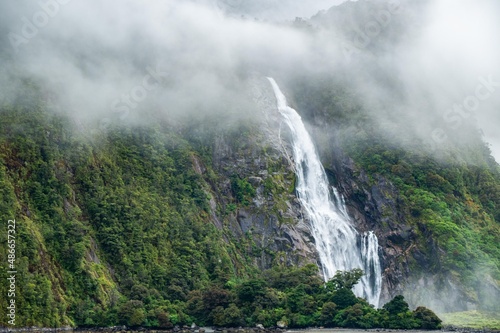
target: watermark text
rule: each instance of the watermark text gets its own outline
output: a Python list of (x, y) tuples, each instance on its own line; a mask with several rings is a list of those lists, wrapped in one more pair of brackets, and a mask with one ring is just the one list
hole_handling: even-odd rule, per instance
[(8, 283), (7, 294), (7, 321), (9, 325), (15, 326), (16, 314), (16, 276), (17, 272), (16, 267), (16, 220), (8, 220), (7, 227), (7, 253), (8, 251), (7, 260), (7, 279)]

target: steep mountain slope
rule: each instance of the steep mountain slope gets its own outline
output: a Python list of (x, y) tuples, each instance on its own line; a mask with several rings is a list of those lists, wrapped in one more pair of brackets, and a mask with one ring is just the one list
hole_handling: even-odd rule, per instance
[[(74, 124), (64, 116), (48, 112), (47, 99), (31, 85), (26, 85), (15, 105), (2, 106), (2, 213), (17, 222), (18, 317), (20, 325), (104, 325), (119, 322), (127, 303), (137, 301), (155, 318), (165, 311), (172, 323), (189, 321), (185, 307), (193, 296), (190, 292), (244, 278), (259, 277), (265, 269), (318, 263), (307, 220), (294, 194), (294, 174), (285, 132), (281, 133), (279, 116), (270, 103), (273, 97), (260, 98), (258, 105), (264, 112), (260, 121), (210, 119), (173, 128), (166, 122), (140, 127), (113, 126), (104, 131), (94, 127)], [(324, 122), (328, 129), (314, 131), (330, 180), (345, 195), (348, 208), (360, 231), (374, 230), (380, 240), (384, 272), (383, 303), (398, 293), (404, 293), (413, 306), (423, 303), (444, 311), (471, 308), (497, 309), (499, 225), (496, 221), (499, 180), (498, 169), (481, 142), (483, 166), (449, 161), (446, 165), (419, 151), (406, 151), (391, 145), (362, 125), (355, 134)], [(6, 293), (7, 284), (2, 283), (2, 292)], [(8, 262), (2, 252), (2, 263)]]
[[(300, 208), (293, 194), (294, 175), (290, 165), (277, 148), (272, 136), (261, 131), (256, 123), (222, 125), (213, 119), (174, 129), (165, 123), (143, 127), (112, 127), (105, 131), (77, 126), (64, 116), (50, 113), (42, 95), (31, 86), (26, 85), (14, 105), (2, 106), (1, 140), (2, 154), (2, 215), (17, 222), (18, 293), (17, 304), (20, 325), (44, 325), (113, 323), (112, 319), (96, 319), (118, 305), (122, 297), (133, 300), (138, 292), (150, 302), (185, 300), (190, 290), (200, 289), (214, 283), (225, 283), (232, 278), (255, 276), (259, 270), (278, 265), (301, 265), (315, 261), (315, 251), (307, 228), (302, 220)], [(6, 318), (7, 299), (2, 298), (2, 317)], [(2, 265), (7, 263), (6, 253), (2, 253)], [(7, 284), (2, 282), (2, 294), (7, 292)], [(2, 242), (6, 243), (6, 236), (2, 233)]]
[[(361, 230), (375, 230), (380, 239), (385, 263), (385, 300), (398, 292), (403, 293), (412, 304), (424, 303), (440, 311), (453, 311), (477, 307), (498, 309), (499, 285), (499, 246), (500, 170), (477, 126), (474, 114), (469, 122), (458, 113), (442, 113), (441, 108), (449, 107), (435, 102), (439, 97), (451, 104), (455, 97), (435, 96), (432, 83), (416, 92), (412, 89), (419, 76), (406, 77), (406, 72), (411, 65), (405, 49), (413, 47), (412, 42), (423, 20), (418, 8), (426, 3), (408, 1), (395, 8), (387, 3), (349, 3), (318, 15), (310, 21), (321, 31), (345, 31), (345, 42), (346, 58), (341, 67), (330, 73), (296, 75), (288, 81), (298, 107), (309, 122), (325, 164), (330, 173), (332, 182), (345, 194)], [(456, 115), (461, 123), (450, 126), (448, 114)], [(444, 129), (444, 140), (435, 137), (436, 129)], [(377, 33), (372, 33), (367, 29), (375, 23), (378, 27)], [(460, 99), (461, 88), (458, 83), (455, 89)]]
[[(391, 16), (391, 23), (365, 46), (349, 45), (346, 57), (330, 63), (320, 44), (312, 62), (292, 71), (284, 65), (273, 69), (263, 58), (234, 75), (239, 80), (253, 82), (258, 93), (246, 101), (250, 106), (242, 112), (224, 113), (242, 100), (208, 100), (220, 110), (202, 116), (197, 101), (187, 103), (199, 117), (170, 119), (157, 110), (165, 105), (143, 104), (136, 123), (100, 122), (99, 117), (81, 120), (79, 116), (61, 111), (57, 92), (42, 80), (13, 78), (3, 89), (10, 98), (0, 101), (0, 209), (4, 231), (9, 218), (17, 221), (17, 326), (106, 325), (125, 324), (169, 327), (199, 319), (203, 324), (238, 325), (261, 322), (274, 326), (278, 320), (300, 327), (316, 324), (367, 327), (397, 321), (384, 311), (376, 319), (369, 305), (356, 300), (351, 294), (326, 295), (317, 270), (318, 259), (308, 221), (295, 192), (295, 177), (289, 136), (276, 109), (271, 88), (260, 73), (256, 81), (254, 70), (271, 71), (307, 124), (332, 185), (345, 197), (349, 212), (359, 231), (373, 230), (379, 239), (383, 270), (383, 291), (381, 304), (402, 293), (412, 306), (425, 305), (439, 311), (475, 309), (500, 310), (500, 171), (474, 122), (465, 122), (459, 131), (447, 130), (447, 141), (439, 145), (432, 138), (432, 129), (448, 125), (425, 89), (414, 97), (404, 70), (393, 62), (394, 52), (413, 32), (405, 27), (419, 25), (419, 17), (410, 12)], [(298, 32), (320, 37), (331, 36), (352, 42), (371, 16), (387, 9), (385, 3), (358, 1), (324, 12), (309, 21), (299, 19), (292, 25)], [(7, 251), (1, 251), (0, 294), (7, 295)], [(200, 75), (224, 83), (230, 96), (238, 88), (252, 89), (249, 84), (231, 85), (234, 79), (224, 71), (223, 79)], [(0, 325), (6, 325), (7, 297), (0, 298)], [(414, 327), (406, 304), (397, 298), (409, 323), (401, 329)], [(348, 321), (361, 313), (366, 321), (355, 323)], [(7, 233), (1, 232), (0, 244), (7, 244)], [(172, 98), (171, 108), (186, 106)], [(344, 56), (345, 44), (334, 44)], [(160, 84), (160, 91), (174, 82)], [(346, 24), (358, 22), (353, 29)]]

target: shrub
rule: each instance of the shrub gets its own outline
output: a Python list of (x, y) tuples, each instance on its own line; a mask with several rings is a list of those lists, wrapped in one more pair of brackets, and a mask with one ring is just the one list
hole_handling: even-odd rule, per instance
[(432, 311), (429, 309), (425, 307), (417, 307), (413, 314), (418, 323), (420, 328), (425, 329), (440, 329), (442, 320)]
[(344, 309), (357, 303), (359, 301), (358, 300), (352, 291), (352, 290), (344, 288), (340, 288), (342, 289), (337, 290), (333, 296), (332, 301), (336, 304), (339, 309)]

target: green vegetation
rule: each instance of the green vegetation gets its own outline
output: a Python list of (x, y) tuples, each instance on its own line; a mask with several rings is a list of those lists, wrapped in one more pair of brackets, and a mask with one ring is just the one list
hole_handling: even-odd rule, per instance
[[(489, 152), (485, 151), (479, 154), (474, 165), (456, 162), (451, 159), (444, 163), (439, 163), (433, 158), (420, 153), (391, 148), (387, 143), (381, 142), (375, 145), (373, 137), (369, 142), (354, 142), (349, 151), (362, 168), (389, 179), (396, 187), (398, 195), (397, 202), (399, 211), (404, 213), (406, 221), (421, 232), (420, 237), (430, 234), (441, 250), (441, 257), (435, 258), (431, 270), (451, 273), (459, 278), (463, 285), (476, 290), (476, 294), (470, 297), (477, 299), (482, 309), (492, 311), (500, 311), (500, 304), (482, 291), (485, 283), (500, 284), (500, 225), (497, 220), (500, 213), (500, 173), (496, 164), (488, 160)], [(418, 246), (430, 259), (437, 254), (422, 242)], [(372, 185), (378, 181), (374, 177)]]
[(457, 327), (464, 327), (468, 328), (481, 329), (486, 328), (496, 330), (500, 330), (500, 314), (492, 312), (470, 311), (466, 312), (447, 313), (440, 315), (443, 320), (443, 326), (451, 325)]
[[(494, 292), (500, 285), (500, 193), (500, 168), (491, 155), (490, 150), (473, 124), (469, 124), (456, 133), (449, 133), (449, 143), (431, 150), (430, 145), (414, 127), (408, 125), (409, 120), (399, 110), (392, 107), (390, 100), (374, 102), (368, 106), (356, 97), (356, 90), (344, 84), (342, 80), (325, 74), (312, 77), (301, 77), (297, 79), (293, 91), (299, 102), (299, 107), (307, 118), (324, 120), (326, 124), (322, 131), (315, 131), (320, 152), (324, 161), (338, 161), (341, 152), (353, 160), (355, 167), (348, 180), (357, 183), (349, 199), (363, 209), (367, 200), (367, 192), (374, 188), (381, 189), (379, 208), (383, 233), (400, 225), (409, 226), (413, 233), (411, 243), (403, 244), (407, 257), (400, 260), (408, 260), (414, 276), (439, 275), (438, 280), (445, 280), (452, 277), (453, 282), (462, 286), (467, 298), (486, 311), (500, 311), (500, 305)], [(387, 84), (397, 84), (397, 78), (385, 78)], [(418, 263), (412, 254), (417, 252), (421, 259)], [(394, 88), (394, 95), (398, 96), (398, 89)], [(333, 141), (337, 149), (330, 148)], [(441, 119), (435, 119), (437, 125)]]
[[(439, 328), (440, 321), (431, 310), (420, 307), (411, 311), (402, 296), (397, 296), (381, 309), (375, 309), (365, 301), (354, 296), (351, 289), (361, 276), (361, 271), (341, 272), (325, 285), (319, 277), (317, 266), (291, 267), (282, 254), (258, 246), (251, 230), (239, 236), (231, 228), (240, 210), (253, 210), (258, 183), (267, 201), (266, 214), (275, 213), (279, 224), (294, 223), (293, 219), (280, 213), (287, 210), (286, 197), (293, 193), (294, 175), (286, 173), (278, 158), (273, 159), (262, 150), (268, 176), (253, 177), (231, 165), (231, 161), (215, 161), (208, 136), (183, 128), (174, 131), (166, 122), (134, 127), (112, 126), (107, 131), (99, 131), (48, 110), (41, 92), (27, 83), (18, 102), (0, 105), (0, 207), (2, 228), (6, 229), (7, 219), (17, 220), (17, 326), (109, 326), (119, 324), (131, 326), (162, 327), (192, 323), (221, 326), (256, 325), (274, 326), (279, 320), (291, 327), (325, 326), (334, 327)], [(482, 272), (498, 284), (500, 180), (498, 168), (486, 159), (487, 151), (481, 151), (477, 164), (438, 163), (428, 156), (395, 148), (377, 138), (360, 136), (343, 146), (360, 168), (368, 171), (368, 182), (375, 184), (380, 175), (392, 181), (399, 191), (398, 203), (402, 214), (419, 231), (421, 239), (432, 237), (444, 251), (431, 270), (455, 272), (466, 286), (473, 288), (480, 282), (476, 272)], [(0, 253), (0, 294), (6, 295), (6, 252)], [(247, 146), (252, 132), (236, 128), (234, 145)], [(268, 270), (258, 269), (256, 262), (264, 252), (271, 258)], [(0, 299), (0, 325), (6, 325), (6, 298)], [(416, 244), (430, 259), (436, 254), (422, 241)], [(489, 303), (478, 299), (486, 310), (499, 306), (494, 301)], [(6, 244), (6, 233), (0, 233), (0, 243)], [(356, 122), (364, 118), (357, 113)]]
[[(17, 326), (108, 326), (120, 324), (129, 326), (164, 327), (195, 322), (200, 325), (233, 326), (262, 324), (273, 327), (279, 320), (291, 327), (323, 326), (360, 327), (396, 327), (424, 327), (429, 320), (406, 309), (377, 310), (361, 299), (356, 298), (351, 290), (362, 275), (362, 271), (340, 272), (326, 286), (319, 277), (317, 265), (308, 265), (300, 268), (277, 265), (263, 272), (256, 270), (250, 261), (253, 249), (248, 252), (239, 244), (225, 241), (231, 234), (214, 226), (210, 219), (209, 198), (216, 194), (209, 182), (217, 182), (217, 177), (204, 158), (189, 142), (159, 126), (151, 128), (110, 128), (107, 133), (96, 134), (97, 140), (83, 140), (77, 136), (66, 118), (62, 116), (51, 116), (39, 105), (2, 107), (0, 181), (2, 188), (0, 199), (3, 216), (16, 219), (18, 227), (17, 268), (18, 273)], [(241, 175), (227, 178), (229, 184), (228, 211), (248, 206), (257, 190)], [(0, 323), (5, 326), (6, 299), (1, 298)], [(5, 294), (7, 286), (3, 275), (0, 293)], [(403, 324), (395, 318), (401, 315), (408, 319)], [(3, 265), (7, 262), (3, 251), (0, 260)], [(200, 174), (201, 164), (206, 171)]]
[(414, 328), (439, 329), (441, 321), (431, 310), (421, 307), (411, 312), (402, 296), (397, 296), (382, 308), (377, 310), (363, 299), (356, 298), (351, 289), (345, 287), (355, 285), (363, 272), (340, 272), (325, 286), (318, 276), (317, 266), (309, 265), (302, 268), (277, 268), (265, 271), (261, 279), (254, 279), (228, 282), (224, 287), (214, 286), (201, 291), (194, 291), (189, 294), (187, 304), (187, 313), (204, 325), (226, 326), (253, 325), (260, 323), (267, 327), (274, 326), (279, 320), (291, 327), (302, 328), (313, 326), (363, 328), (379, 327), (409, 329)]
[[(161, 126), (142, 128), (111, 127), (106, 133), (95, 132), (86, 138), (65, 116), (50, 114), (35, 89), (26, 86), (26, 94), (15, 106), (5, 105), (1, 107), (0, 140), (0, 206), (3, 218), (1, 225), (6, 230), (7, 219), (17, 219), (17, 326), (42, 326), (49, 327), (65, 325), (92, 326), (105, 326), (117, 324), (156, 326), (168, 323), (187, 322), (184, 306), (188, 293), (214, 283), (223, 283), (235, 276), (246, 276), (252, 268), (241, 260), (241, 255), (224, 241), (223, 232), (215, 227), (209, 216), (209, 186), (192, 165), (197, 153), (190, 144)], [(1, 272), (0, 294), (6, 295), (6, 252), (0, 252)], [(0, 324), (6, 325), (7, 298), (1, 297)], [(6, 244), (6, 233), (1, 233), (0, 242)], [(244, 188), (245, 198), (249, 189)]]
[(244, 179), (240, 179), (240, 178), (236, 176), (231, 178), (231, 187), (233, 191), (235, 197), (237, 201), (245, 206), (249, 205), (250, 201), (255, 195), (256, 191), (248, 181)]

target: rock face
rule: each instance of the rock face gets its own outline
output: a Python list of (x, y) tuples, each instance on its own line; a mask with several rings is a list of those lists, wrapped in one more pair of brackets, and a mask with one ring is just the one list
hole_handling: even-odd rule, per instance
[[(212, 196), (217, 199), (211, 201), (212, 211), (227, 212), (234, 194), (231, 185), (231, 176), (247, 180), (255, 190), (255, 195), (247, 206), (239, 206), (227, 216), (212, 214), (218, 228), (227, 228), (230, 232), (230, 237), (234, 237), (246, 247), (244, 251), (249, 253), (260, 269), (270, 268), (273, 264), (302, 265), (313, 262), (319, 264), (318, 257), (309, 223), (294, 192), (295, 178), (290, 141), (287, 135), (287, 127), (281, 125), (281, 118), (274, 105), (274, 97), (262, 92), (257, 101), (263, 113), (248, 135), (244, 135), (245, 130), (218, 133), (214, 139), (212, 161), (214, 170), (223, 176), (212, 185)], [(389, 300), (394, 296), (405, 292), (405, 282), (411, 278), (410, 263), (416, 261), (422, 266), (427, 268), (433, 264), (415, 245), (416, 231), (405, 222), (404, 215), (399, 206), (397, 189), (384, 177), (377, 177), (375, 184), (371, 185), (365, 172), (356, 168), (355, 164), (336, 144), (328, 146), (318, 145), (330, 181), (346, 199), (347, 208), (359, 232), (373, 230), (379, 239), (381, 260), (383, 269), (383, 285), (381, 304)], [(200, 162), (193, 162), (197, 170), (204, 170)], [(229, 221), (228, 225), (223, 225), (222, 220)], [(429, 237), (430, 246), (434, 247)], [(320, 143), (322, 138), (316, 137)]]
[(380, 253), (383, 270), (383, 288), (381, 298), (382, 304), (397, 294), (402, 293), (402, 283), (409, 274), (407, 258), (414, 245), (415, 237), (413, 229), (404, 223), (404, 219), (399, 212), (397, 199), (398, 193), (394, 186), (382, 177), (378, 177), (375, 185), (369, 185), (365, 174), (361, 170), (359, 177), (355, 177), (356, 172), (353, 161), (338, 151), (337, 156), (342, 157), (337, 161), (332, 161), (332, 165), (338, 177), (338, 183), (342, 193), (347, 197), (348, 209), (354, 219), (359, 231), (373, 230), (379, 239)]
[(348, 156), (334, 143), (328, 149), (324, 148), (322, 152), (324, 163), (332, 183), (344, 195), (349, 213), (355, 222), (356, 228), (361, 232), (370, 230), (374, 231), (378, 238), (380, 247), (379, 252), (383, 269), (383, 287), (380, 303), (383, 304), (399, 294), (403, 294), (411, 306), (425, 305), (438, 311), (446, 312), (477, 308), (473, 301), (462, 287), (458, 286), (455, 278), (441, 271), (440, 254), (441, 250), (424, 223), (412, 224), (407, 220), (408, 214), (401, 205), (397, 188), (387, 179), (379, 175), (372, 175), (371, 182), (364, 170), (358, 169), (352, 159)]
[[(263, 114), (246, 127), (237, 129), (230, 128), (215, 135), (213, 142), (212, 157), (213, 169), (219, 176), (211, 185), (213, 218), (217, 227), (221, 229), (226, 228), (230, 233), (229, 237), (234, 237), (244, 247), (244, 251), (251, 256), (260, 269), (269, 269), (273, 264), (302, 265), (317, 262), (317, 255), (309, 224), (294, 193), (295, 175), (290, 157), (291, 153), (290, 148), (280, 136), (280, 116), (273, 106), (271, 96), (262, 95), (260, 101)], [(238, 203), (234, 207), (235, 194), (231, 184), (235, 178), (247, 181), (256, 192), (247, 204)], [(200, 172), (203, 168), (200, 161), (193, 163)], [(225, 226), (222, 220), (227, 221)]]
[[(228, 230), (227, 237), (241, 245), (240, 251), (248, 255), (260, 269), (267, 269), (274, 265), (304, 265), (308, 263), (319, 263), (310, 225), (294, 192), (295, 176), (287, 128), (281, 124), (281, 117), (276, 110), (274, 98), (263, 91), (257, 100), (262, 114), (257, 117), (245, 128), (218, 132), (213, 141), (212, 167), (219, 176), (216, 180), (211, 180), (211, 207), (216, 227)], [(440, 261), (441, 250), (423, 221), (417, 223), (408, 220), (409, 215), (399, 197), (398, 189), (385, 177), (375, 174), (368, 175), (364, 170), (358, 168), (354, 162), (340, 147), (336, 140), (336, 134), (324, 130), (315, 132), (313, 126), (310, 131), (316, 144), (330, 181), (344, 197), (348, 211), (359, 232), (374, 231), (378, 238), (380, 247), (379, 253), (383, 270), (383, 286), (380, 304), (384, 304), (398, 294), (403, 294), (411, 306), (425, 305), (439, 312), (474, 309), (477, 302), (461, 287), (456, 277), (443, 271)], [(245, 180), (256, 191), (247, 204), (232, 205), (235, 194), (231, 184), (234, 177)], [(206, 171), (201, 162), (192, 162), (200, 174)]]

